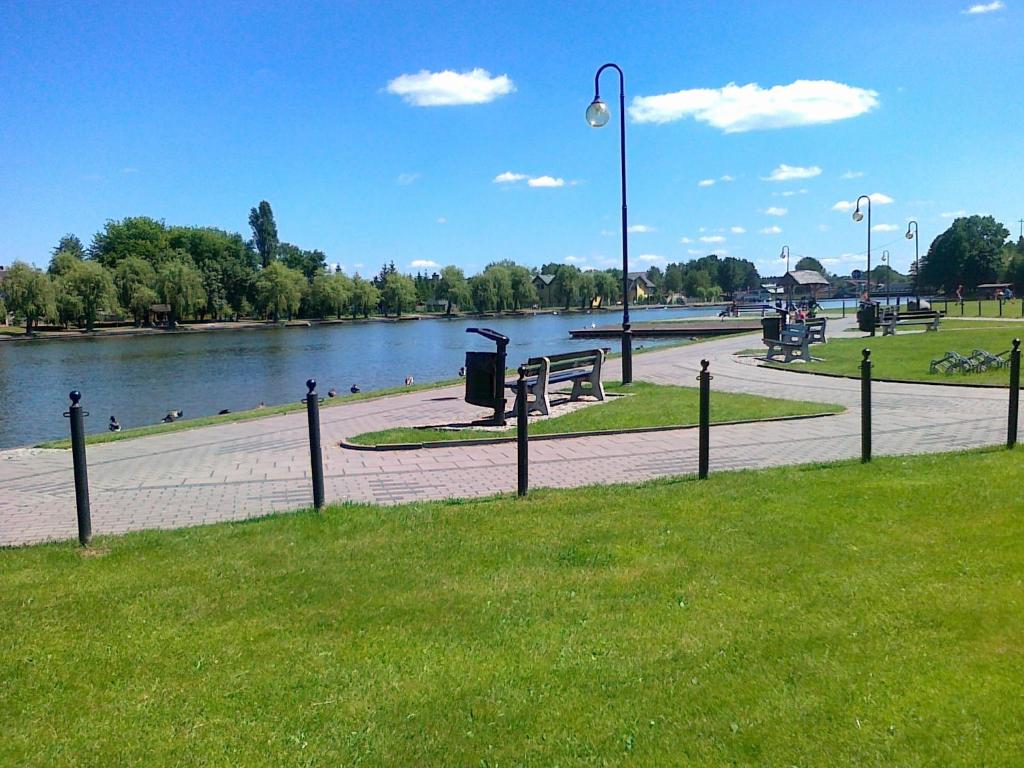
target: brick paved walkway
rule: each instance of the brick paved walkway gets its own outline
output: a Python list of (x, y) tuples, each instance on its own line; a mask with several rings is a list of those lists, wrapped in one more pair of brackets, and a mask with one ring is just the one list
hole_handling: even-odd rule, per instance
[[(168, 528), (244, 518), (306, 506), (311, 503), (305, 413), (291, 414), (88, 447), (94, 533), (103, 534), (150, 528)], [(343, 437), (388, 427), (480, 417), (483, 410), (465, 405), (459, 386), (335, 406), (321, 411), (327, 499), (388, 503), (515, 491), (516, 457), (515, 444), (394, 452), (349, 451), (336, 446)], [(732, 353), (758, 345), (757, 336), (743, 336), (637, 355), (634, 362), (636, 378), (661, 383), (694, 385), (701, 357), (711, 359), (712, 389), (844, 404), (850, 410), (838, 416), (812, 420), (711, 427), (711, 470), (800, 463), (857, 457), (860, 449), (859, 382), (765, 369)], [(874, 455), (932, 452), (1002, 443), (1006, 436), (1006, 390), (874, 383)], [(531, 485), (549, 487), (634, 481), (697, 471), (697, 430), (680, 430), (610, 437), (544, 441), (531, 444)], [(73, 483), (70, 451), (0, 451), (0, 546), (76, 537)], [(620, 376), (616, 360), (606, 370), (610, 380)]]

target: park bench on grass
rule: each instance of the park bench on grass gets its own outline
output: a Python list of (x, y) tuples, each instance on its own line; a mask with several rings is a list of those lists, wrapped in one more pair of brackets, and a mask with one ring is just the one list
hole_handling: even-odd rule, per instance
[(766, 338), (762, 342), (768, 347), (766, 358), (770, 360), (780, 356), (784, 358), (782, 362), (789, 363), (796, 359), (809, 362), (811, 358), (809, 351), (809, 336), (807, 328), (802, 326), (789, 326), (782, 330), (778, 340)]
[[(552, 385), (571, 381), (574, 385), (569, 400), (577, 400), (584, 394), (593, 396), (601, 402), (606, 398), (601, 378), (602, 368), (607, 349), (593, 349), (531, 358), (524, 365), (526, 374), (527, 408), (528, 413), (535, 411), (547, 416), (550, 411), (550, 389)], [(517, 381), (506, 382), (506, 387), (516, 391)], [(518, 413), (518, 394), (514, 411)]]
[(926, 331), (937, 331), (944, 312), (937, 310), (930, 310), (902, 311), (898, 310), (884, 310), (880, 319), (880, 324), (883, 330), (883, 336), (895, 335), (897, 327), (924, 326)]
[(793, 328), (805, 327), (806, 329), (809, 343), (826, 343), (826, 339), (825, 335), (827, 318), (821, 317), (819, 318), (807, 318), (803, 321), (791, 324), (786, 327)]

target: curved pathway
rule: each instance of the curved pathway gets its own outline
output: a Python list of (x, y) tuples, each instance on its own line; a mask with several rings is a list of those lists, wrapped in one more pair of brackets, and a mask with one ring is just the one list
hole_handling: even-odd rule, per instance
[[(168, 528), (239, 519), (310, 506), (309, 460), (305, 413), (296, 413), (88, 447), (93, 533), (104, 534), (151, 528)], [(321, 411), (327, 501), (363, 501), (383, 503), (487, 495), (516, 489), (516, 444), (385, 452), (343, 450), (337, 446), (342, 437), (389, 427), (481, 417), (482, 410), (463, 403), (461, 386), (333, 406)], [(860, 450), (859, 381), (804, 375), (757, 366), (753, 360), (734, 357), (735, 352), (760, 345), (756, 334), (640, 354), (633, 360), (637, 379), (694, 386), (701, 357), (711, 360), (713, 410), (716, 390), (843, 404), (849, 409), (841, 415), (819, 419), (711, 427), (711, 471), (856, 458)], [(1003, 443), (1006, 433), (1006, 390), (875, 382), (874, 387), (874, 455), (936, 452)], [(566, 487), (597, 483), (634, 482), (661, 476), (696, 473), (697, 429), (613, 436), (535, 442), (530, 445), (531, 486)], [(71, 451), (20, 450), (0, 452), (0, 546), (76, 537)], [(616, 359), (606, 369), (609, 380), (620, 376)]]

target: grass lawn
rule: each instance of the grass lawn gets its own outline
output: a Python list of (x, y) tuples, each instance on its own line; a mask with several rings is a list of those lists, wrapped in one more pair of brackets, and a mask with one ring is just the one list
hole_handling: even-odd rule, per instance
[[(620, 384), (605, 384), (606, 393), (629, 392), (629, 396), (616, 398), (560, 416), (531, 423), (530, 434), (534, 435), (697, 424), (699, 416), (698, 388), (635, 382), (625, 388)], [(840, 406), (721, 392), (712, 394), (711, 417), (713, 422), (719, 422), (836, 412), (844, 409)], [(514, 426), (502, 431), (466, 430), (457, 431), (432, 429), (400, 428), (366, 433), (350, 438), (350, 442), (363, 445), (465, 440), (513, 436), (516, 431)]]
[(1021, 452), (994, 451), (716, 475), (631, 486), (536, 492), (522, 502), (511, 497), (395, 507), (345, 506), (239, 524), (101, 538), (88, 554), (67, 543), (0, 551), (0, 765), (359, 765), (1016, 766), (1024, 749), (1019, 700), (1024, 680), (1024, 520), (1020, 510)]
[[(981, 326), (976, 322), (943, 321), (938, 332), (907, 332), (887, 337), (881, 336), (881, 332), (874, 338), (839, 338), (832, 335), (826, 345), (814, 345), (811, 353), (822, 360), (800, 365), (800, 370), (859, 376), (862, 349), (870, 347), (874, 378), (937, 382), (947, 384), (985, 384), (997, 386), (1008, 386), (1009, 373), (1006, 369), (967, 374), (929, 373), (930, 361), (941, 358), (948, 350), (970, 355), (976, 347), (995, 354), (1009, 350), (1015, 337), (1021, 336), (1024, 329), (1017, 323), (987, 323)], [(775, 367), (786, 369), (794, 368), (781, 363), (770, 363)]]
[(25, 335), (25, 328), (22, 326), (10, 326), (0, 325), (0, 335), (22, 336)]

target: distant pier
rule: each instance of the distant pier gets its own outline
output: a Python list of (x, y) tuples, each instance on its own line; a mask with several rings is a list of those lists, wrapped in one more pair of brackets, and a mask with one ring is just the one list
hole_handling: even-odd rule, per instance
[[(763, 330), (759, 319), (753, 320), (741, 319), (743, 320), (720, 320), (638, 323), (631, 325), (633, 336), (641, 338), (698, 337), (708, 337)], [(597, 327), (570, 330), (570, 337), (575, 338), (619, 338), (622, 334), (621, 325), (606, 325)]]

